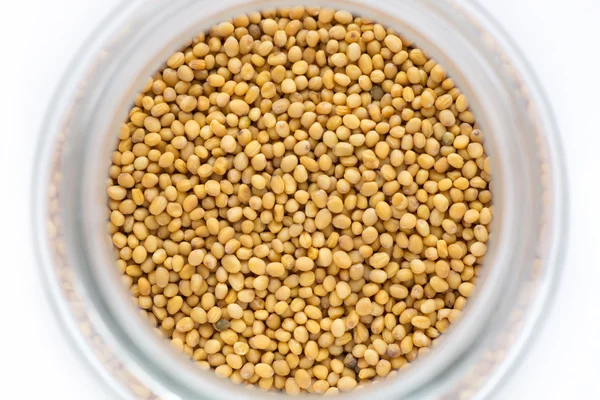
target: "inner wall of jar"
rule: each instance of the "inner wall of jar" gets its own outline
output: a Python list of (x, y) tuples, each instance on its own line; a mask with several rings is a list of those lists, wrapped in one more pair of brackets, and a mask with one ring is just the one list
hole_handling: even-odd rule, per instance
[[(525, 269), (529, 264), (523, 251), (537, 239), (532, 232), (518, 227), (524, 220), (537, 227), (535, 206), (539, 191), (535, 185), (538, 166), (527, 152), (533, 146), (521, 135), (521, 146), (516, 146), (514, 138), (524, 132), (527, 125), (511, 107), (507, 84), (500, 80), (498, 68), (466, 36), (458, 34), (461, 18), (460, 11), (445, 3), (392, 2), (328, 1), (302, 1), (305, 6), (326, 6), (337, 9), (345, 9), (383, 24), (412, 39), (446, 68), (469, 99), (478, 121), (486, 135), (486, 146), (493, 160), (495, 214), (484, 274), (479, 280), (477, 294), (471, 298), (461, 321), (442, 337), (446, 339), (428, 356), (389, 382), (384, 382), (366, 389), (376, 395), (407, 394), (425, 390), (438, 393), (446, 382), (461, 374), (465, 362), (481, 344), (484, 321), (492, 325), (502, 321), (501, 297), (510, 301), (510, 293), (518, 292), (518, 279), (528, 272), (512, 264), (517, 259)], [(98, 82), (98, 90), (90, 100), (92, 112), (87, 117), (88, 135), (79, 154), (83, 167), (73, 172), (85, 191), (79, 191), (73, 201), (80, 217), (73, 221), (81, 253), (76, 255), (90, 301), (98, 311), (98, 320), (127, 363), (141, 366), (139, 372), (155, 384), (158, 392), (169, 393), (175, 390), (184, 397), (201, 394), (210, 397), (232, 391), (249, 395), (248, 391), (225, 381), (214, 382), (214, 376), (194, 369), (180, 354), (175, 354), (164, 339), (157, 338), (131, 305), (130, 295), (120, 284), (105, 226), (106, 211), (105, 182), (119, 124), (123, 121), (145, 77), (152, 75), (168, 57), (194, 35), (207, 30), (213, 24), (249, 11), (294, 5), (298, 2), (257, 1), (246, 3), (236, 0), (225, 0), (218, 4), (202, 1), (182, 1), (175, 5), (161, 6), (158, 0), (151, 0), (132, 17), (126, 41), (116, 40), (106, 51), (111, 62)], [(528, 203), (521, 209), (517, 208), (517, 194)], [(507, 120), (506, 115), (512, 115), (515, 120)], [(497, 321), (488, 321), (495, 314)]]

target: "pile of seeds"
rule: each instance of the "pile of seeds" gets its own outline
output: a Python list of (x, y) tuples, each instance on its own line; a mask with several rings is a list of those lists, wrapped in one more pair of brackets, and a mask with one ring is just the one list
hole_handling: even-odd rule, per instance
[(297, 394), (304, 391), (322, 394), (345, 392), (374, 379), (391, 375), (428, 351), (434, 342), (458, 317), (473, 289), (484, 256), (492, 214), (489, 162), (467, 100), (439, 64), (389, 29), (345, 11), (299, 7), (252, 13), (219, 24), (168, 59), (166, 66), (147, 83), (123, 125), (112, 161), (108, 191), (112, 240), (119, 254), (118, 267), (149, 321), (196, 363), (236, 382)]

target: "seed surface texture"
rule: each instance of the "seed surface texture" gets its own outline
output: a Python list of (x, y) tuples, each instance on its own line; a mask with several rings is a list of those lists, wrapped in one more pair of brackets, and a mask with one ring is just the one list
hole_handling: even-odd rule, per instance
[(120, 131), (110, 167), (107, 188), (110, 233), (122, 277), (149, 323), (199, 366), (238, 383), (295, 395), (304, 392), (330, 395), (354, 390), (376, 379), (394, 375), (428, 352), (438, 337), (459, 319), (468, 298), (476, 293), (476, 283), (486, 252), (493, 212), (489, 161), (483, 143), (483, 135), (465, 97), (440, 65), (408, 39), (379, 24), (342, 10), (297, 7), (246, 14), (219, 24), (194, 38), (180, 51), (173, 54), (143, 88)]

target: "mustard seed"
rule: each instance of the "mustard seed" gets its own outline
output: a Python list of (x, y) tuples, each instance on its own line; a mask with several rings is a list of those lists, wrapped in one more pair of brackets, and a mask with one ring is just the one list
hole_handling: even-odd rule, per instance
[(119, 257), (117, 264), (142, 312), (176, 347), (203, 368), (213, 368), (216, 374), (241, 384), (297, 395), (306, 392), (328, 395), (348, 392), (380, 377), (391, 376), (428, 351), (451, 324), (459, 320), (468, 298), (476, 294), (476, 282), (487, 251), (493, 212), (490, 165), (483, 134), (466, 98), (441, 66), (411, 42), (388, 29), (343, 10), (297, 7), (252, 13), (221, 22), (172, 55), (135, 100), (126, 122), (120, 127), (106, 190), (110, 235)]

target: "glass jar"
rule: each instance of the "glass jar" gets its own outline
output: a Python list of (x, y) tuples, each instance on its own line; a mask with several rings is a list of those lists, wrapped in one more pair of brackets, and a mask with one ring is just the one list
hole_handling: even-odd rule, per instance
[[(288, 0), (180, 0), (172, 3), (161, 0), (133, 0), (124, 3), (108, 17), (85, 44), (63, 79), (47, 116), (36, 159), (43, 167), (35, 177), (33, 209), (41, 273), (50, 299), (67, 334), (87, 364), (110, 389), (115, 398), (169, 399), (261, 397), (261, 392), (240, 387), (196, 369), (150, 329), (119, 282), (106, 229), (105, 185), (111, 152), (118, 128), (142, 83), (186, 40), (217, 22), (245, 12), (298, 4)], [(433, 351), (395, 377), (353, 392), (350, 397), (411, 398), (484, 398), (497, 389), (524, 356), (533, 333), (539, 330), (556, 288), (562, 260), (557, 242), (566, 225), (565, 170), (558, 135), (551, 111), (538, 84), (508, 36), (473, 2), (446, 0), (405, 1), (383, 0), (304, 0), (303, 5), (345, 9), (388, 26), (410, 38), (443, 65), (470, 100), (470, 104), (486, 134), (487, 148), (493, 161), (495, 218), (483, 277), (479, 280), (477, 295), (469, 302), (461, 322), (445, 333)]]

